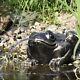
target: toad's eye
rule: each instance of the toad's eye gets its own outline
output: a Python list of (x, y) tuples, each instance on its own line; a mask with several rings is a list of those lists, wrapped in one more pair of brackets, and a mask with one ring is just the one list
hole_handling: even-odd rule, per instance
[(55, 39), (54, 35), (50, 35), (50, 39), (51, 41), (55, 41)]
[(52, 41), (55, 41), (55, 33), (54, 35), (51, 31), (47, 31), (46, 34), (46, 38)]

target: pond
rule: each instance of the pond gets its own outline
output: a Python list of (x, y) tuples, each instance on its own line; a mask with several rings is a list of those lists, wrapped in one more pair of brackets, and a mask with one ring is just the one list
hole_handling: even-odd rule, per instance
[(26, 72), (18, 71), (12, 72), (14, 71), (2, 72), (0, 74), (0, 80), (76, 80), (76, 77), (74, 71), (75, 68), (72, 66), (63, 67), (60, 71), (51, 71), (49, 67), (46, 65), (37, 65), (39, 66), (32, 67), (26, 70), (24, 71)]

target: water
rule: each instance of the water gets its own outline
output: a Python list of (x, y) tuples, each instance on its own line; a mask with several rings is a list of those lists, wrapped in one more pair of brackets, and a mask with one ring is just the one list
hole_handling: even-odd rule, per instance
[(60, 71), (55, 71), (55, 72), (50, 70), (50, 68), (49, 67), (45, 65), (46, 66), (42, 65), (38, 65), (40, 66), (37, 66), (29, 68), (23, 72), (22, 70), (20, 71), (13, 71), (1, 72), (0, 75), (0, 80), (76, 80), (76, 77), (73, 71), (74, 67), (73, 69), (72, 66), (62, 68)]

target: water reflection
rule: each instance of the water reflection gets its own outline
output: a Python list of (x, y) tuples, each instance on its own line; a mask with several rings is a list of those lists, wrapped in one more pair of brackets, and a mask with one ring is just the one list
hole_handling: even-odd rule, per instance
[(55, 72), (51, 71), (47, 65), (43, 66), (39, 65), (39, 66), (29, 68), (27, 71), (27, 72), (18, 71), (16, 72), (17, 71), (12, 72), (8, 72), (7, 74), (7, 72), (3, 73), (0, 74), (0, 80), (76, 80), (75, 74), (74, 73), (72, 69), (73, 68), (74, 70), (74, 67), (70, 66), (72, 67), (66, 67), (68, 68), (64, 67), (66, 68), (61, 68), (61, 71), (57, 72), (58, 71)]

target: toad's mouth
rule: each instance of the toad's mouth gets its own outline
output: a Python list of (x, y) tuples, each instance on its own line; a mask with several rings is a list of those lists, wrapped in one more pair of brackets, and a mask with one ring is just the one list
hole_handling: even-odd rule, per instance
[(56, 48), (58, 45), (57, 46), (56, 42), (54, 42), (47, 40), (40, 39), (36, 39), (32, 42), (35, 42), (37, 44), (42, 44), (48, 47), (52, 48)]

